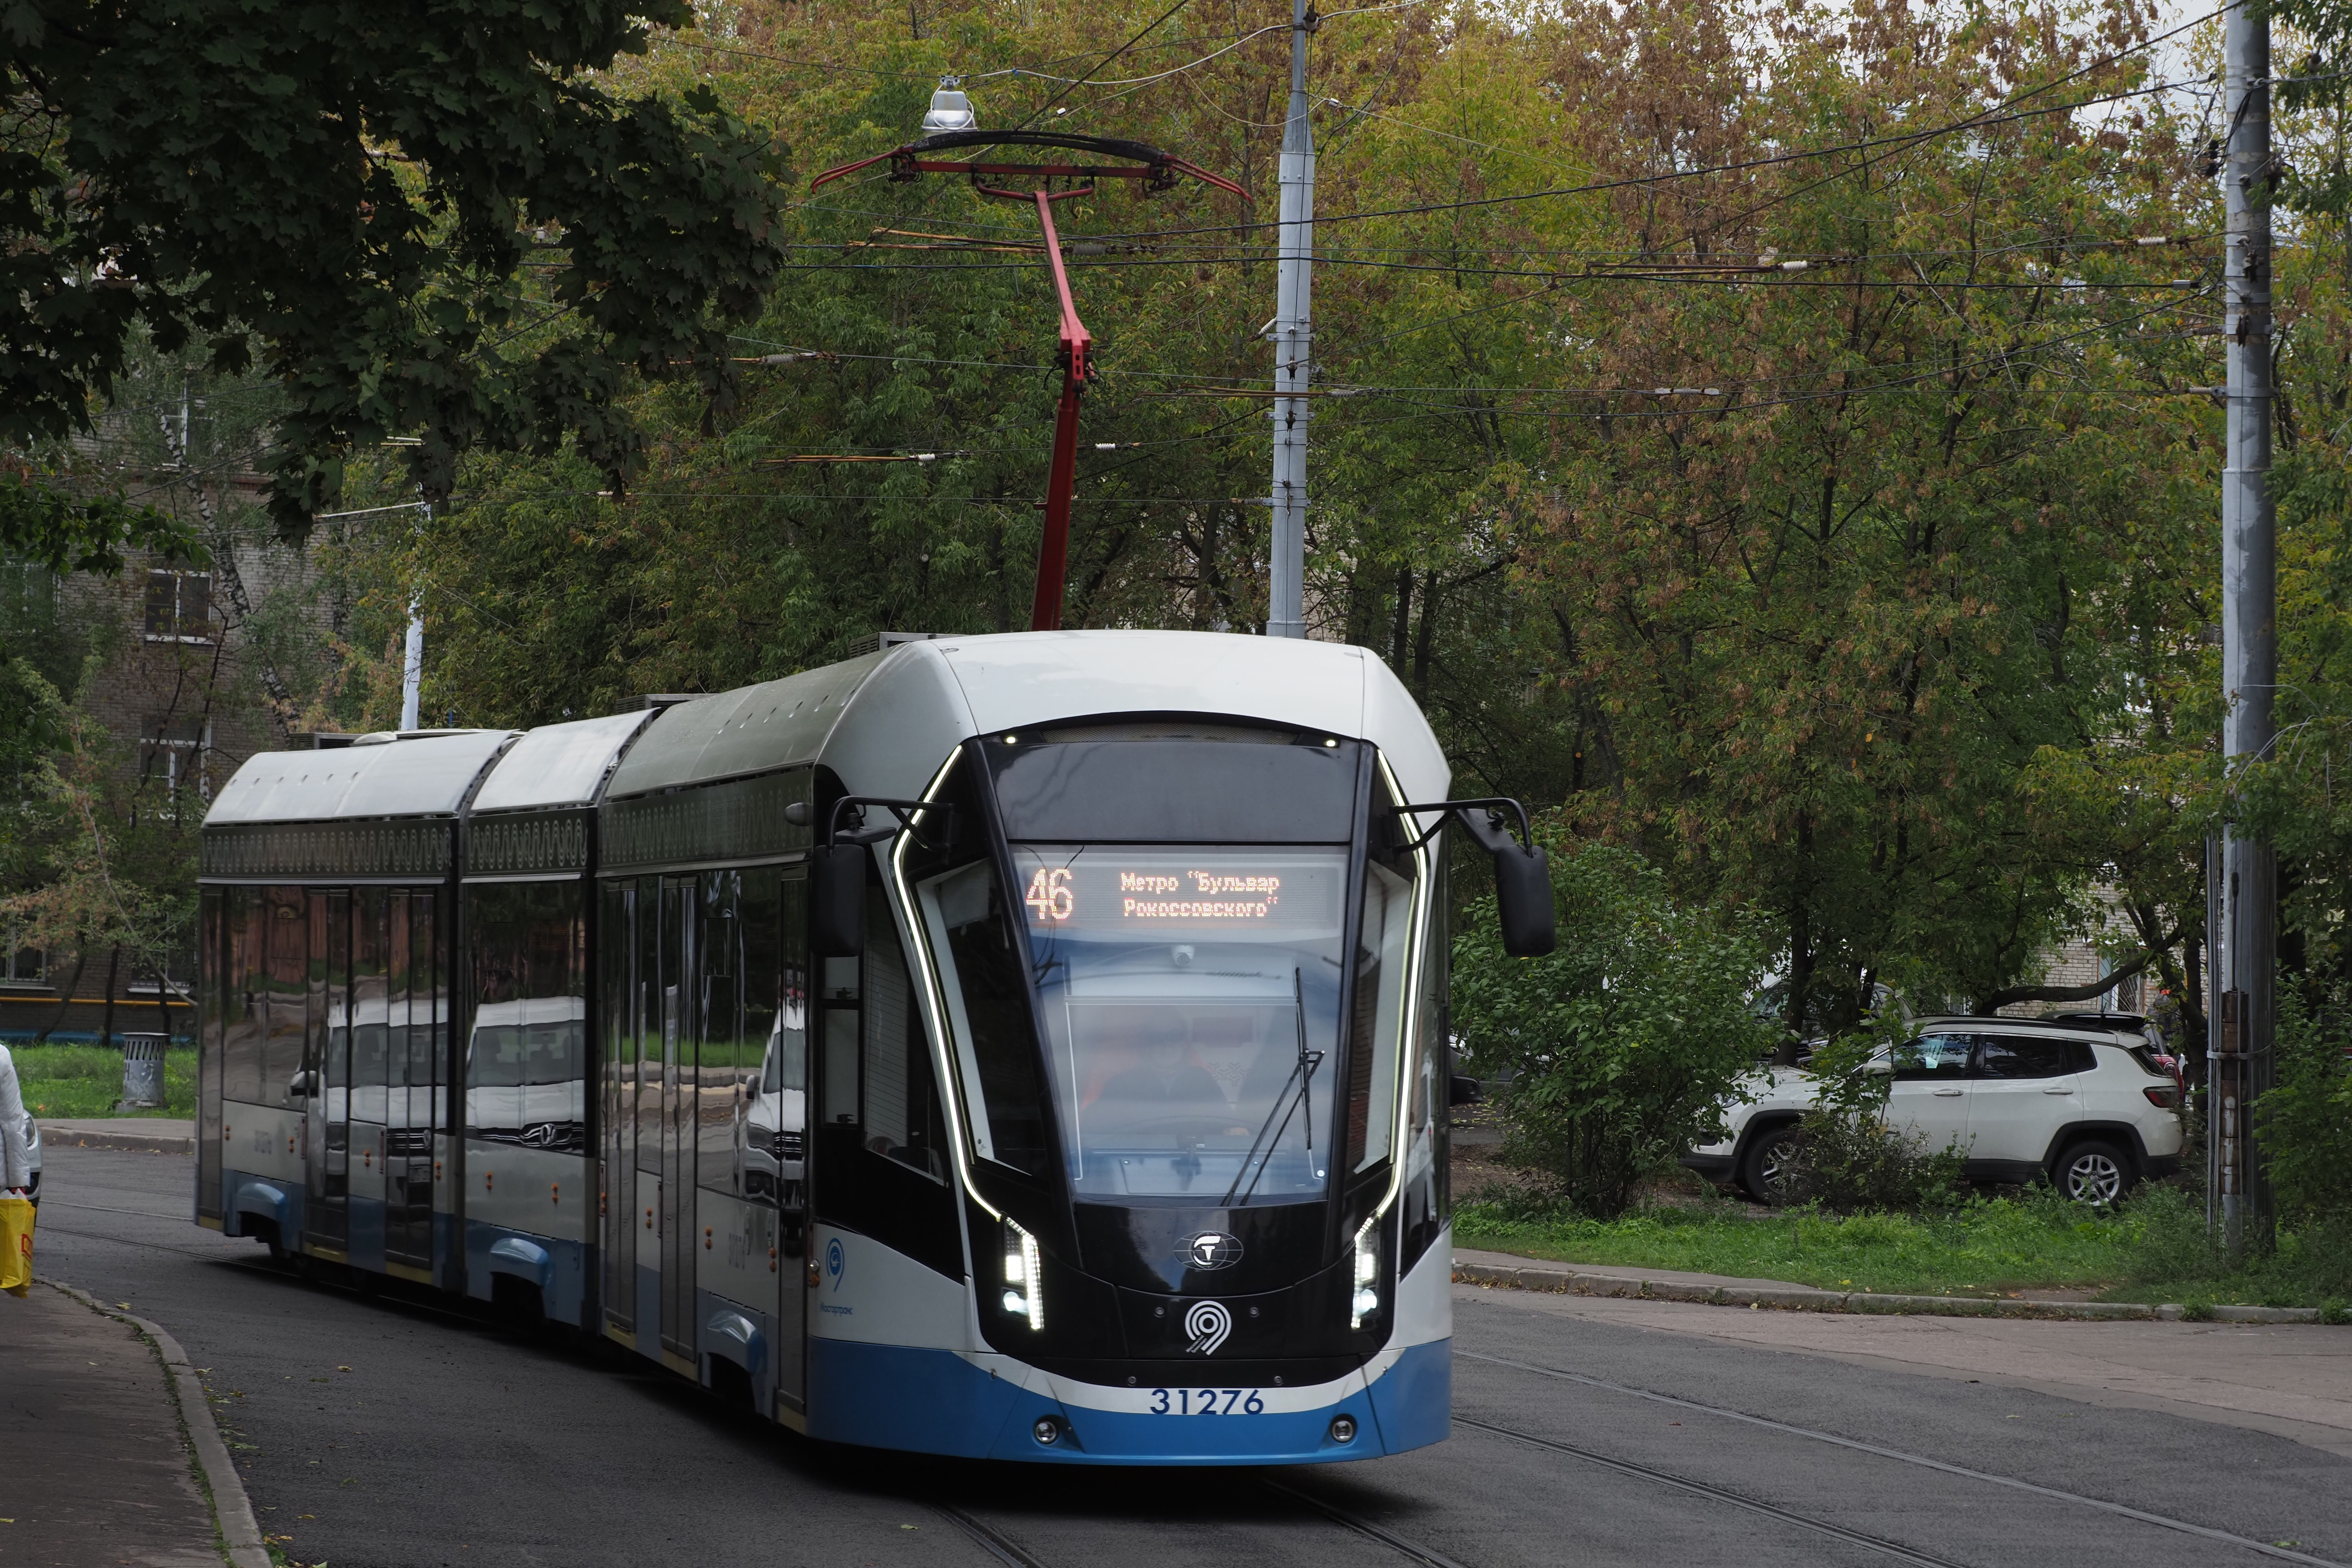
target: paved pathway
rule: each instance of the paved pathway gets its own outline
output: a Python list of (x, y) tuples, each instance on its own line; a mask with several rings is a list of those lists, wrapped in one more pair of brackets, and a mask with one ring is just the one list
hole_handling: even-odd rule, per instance
[(0, 1564), (63, 1568), (133, 1563), (140, 1568), (221, 1568), (211, 1513), (195, 1483), (165, 1374), (153, 1352), (129, 1326), (90, 1310), (54, 1289), (37, 1284), (26, 1299), (0, 1295)]
[[(2024, 1388), (2115, 1408), (2158, 1410), (2272, 1433), (2352, 1458), (2352, 1330), (2308, 1324), (2273, 1325), (2133, 1321), (2071, 1322), (2037, 1320), (1789, 1311), (1462, 1286), (1455, 1292), (1459, 1310), (1489, 1300), (1571, 1319), (1665, 1331), (1736, 1344), (1795, 1352), (1942, 1378)], [(1608, 1271), (1678, 1283), (1758, 1288), (1777, 1284), (1665, 1270), (1612, 1268)], [(1457, 1249), (1457, 1258), (1504, 1259), (1508, 1256)]]

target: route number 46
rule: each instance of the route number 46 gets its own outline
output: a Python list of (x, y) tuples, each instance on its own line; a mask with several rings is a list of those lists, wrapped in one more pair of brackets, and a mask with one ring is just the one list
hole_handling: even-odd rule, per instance
[(1072, 917), (1075, 906), (1069, 869), (1066, 868), (1039, 868), (1033, 877), (1024, 900), (1039, 922), (1066, 921)]

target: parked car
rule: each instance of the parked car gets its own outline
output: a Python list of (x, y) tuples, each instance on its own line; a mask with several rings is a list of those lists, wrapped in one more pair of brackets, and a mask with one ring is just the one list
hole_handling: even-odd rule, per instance
[(30, 1180), (26, 1192), (29, 1198), (37, 1206), (39, 1199), (43, 1165), (43, 1157), (39, 1128), (32, 1112), (28, 1109), (24, 1117), (23, 1131), (28, 1147)]
[[(1966, 1151), (1966, 1173), (1971, 1180), (2025, 1184), (2045, 1176), (2070, 1198), (2095, 1205), (2113, 1202), (2139, 1180), (2172, 1174), (2179, 1167), (2184, 1133), (2179, 1114), (2182, 1089), (2173, 1062), (2141, 1017), (2112, 1015), (2051, 1018), (1932, 1017), (1915, 1020), (1916, 1036), (1881, 1048), (1870, 1069), (1892, 1074), (1887, 1110), (1889, 1123), (1931, 1151), (1957, 1145)], [(1774, 1202), (1785, 1189), (1784, 1153), (1802, 1113), (1813, 1108), (1815, 1081), (1794, 1067), (1762, 1070), (1744, 1087), (1748, 1099), (1726, 1108), (1728, 1138), (1687, 1152), (1680, 1163), (1721, 1185), (1736, 1186), (1759, 1202)]]

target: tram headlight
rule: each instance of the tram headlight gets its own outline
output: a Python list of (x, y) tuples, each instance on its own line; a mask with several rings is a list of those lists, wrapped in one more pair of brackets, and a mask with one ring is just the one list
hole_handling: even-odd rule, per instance
[(1381, 1304), (1377, 1285), (1378, 1274), (1377, 1228), (1378, 1219), (1376, 1215), (1357, 1231), (1354, 1240), (1354, 1263), (1350, 1321), (1350, 1329), (1361, 1329), (1365, 1319), (1379, 1310)]
[(1025, 1318), (1032, 1331), (1043, 1331), (1045, 1317), (1039, 1248), (1034, 1237), (1009, 1219), (1004, 1224), (1003, 1309), (1009, 1314)]

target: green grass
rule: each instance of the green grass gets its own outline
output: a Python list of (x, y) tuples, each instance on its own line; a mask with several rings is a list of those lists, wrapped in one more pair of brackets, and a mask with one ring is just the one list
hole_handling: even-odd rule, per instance
[(1456, 1206), (1454, 1237), (1459, 1244), (1583, 1264), (1674, 1269), (1885, 1293), (1990, 1295), (2035, 1287), (2105, 1287), (2125, 1277), (2133, 1226), (2128, 1220), (2091, 1215), (2074, 1206), (2032, 1197), (1974, 1202), (1947, 1216), (1870, 1214), (1844, 1217), (1796, 1211), (1757, 1219), (1728, 1205), (1639, 1210), (1607, 1223), (1553, 1212), (1474, 1202)]
[(2112, 1300), (2315, 1306), (2352, 1298), (2352, 1224), (2314, 1225), (2282, 1236), (2277, 1254), (2248, 1268), (2230, 1270), (2206, 1247), (2200, 1205), (2177, 1190), (2152, 1190), (2112, 1214), (2095, 1214), (2045, 1193), (1972, 1201), (1947, 1215), (1868, 1214), (1843, 1217), (1799, 1211), (1756, 1218), (1732, 1203), (1641, 1209), (1610, 1222), (1588, 1219), (1536, 1204), (1469, 1201), (1456, 1206), (1454, 1237), (1458, 1244), (1578, 1264), (1690, 1271), (1883, 1293), (1987, 1296), (2041, 1289), (2088, 1289)]
[[(11, 1047), (26, 1107), (40, 1120), (68, 1120), (113, 1117), (122, 1090), (121, 1050), (75, 1045), (50, 1045)], [(164, 1066), (164, 1105), (155, 1110), (119, 1113), (193, 1120), (196, 1104), (196, 1051), (187, 1048), (168, 1051)]]

